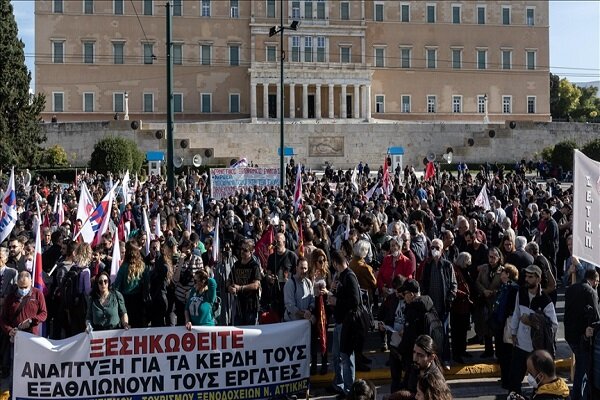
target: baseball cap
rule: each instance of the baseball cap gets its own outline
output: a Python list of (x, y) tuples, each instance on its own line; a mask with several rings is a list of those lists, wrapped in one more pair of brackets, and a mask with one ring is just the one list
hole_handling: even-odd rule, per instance
[(530, 265), (524, 269), (525, 273), (528, 273), (536, 275), (539, 279), (541, 277), (542, 273), (541, 269), (538, 266), (534, 265)]

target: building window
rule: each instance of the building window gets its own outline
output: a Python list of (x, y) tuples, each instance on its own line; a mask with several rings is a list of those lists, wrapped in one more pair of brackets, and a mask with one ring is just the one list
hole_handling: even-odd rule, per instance
[(427, 13), (426, 18), (428, 23), (435, 23), (436, 21), (436, 6), (434, 5), (427, 5), (426, 7), (426, 11)]
[(477, 24), (485, 24), (486, 22), (486, 7), (484, 6), (477, 6)]
[(276, 46), (275, 46), (270, 45), (266, 46), (266, 61), (269, 62), (276, 62)]
[(402, 113), (410, 113), (411, 111), (411, 96), (409, 95), (402, 95), (401, 98), (402, 107), (401, 109)]
[(113, 93), (113, 111), (116, 112), (124, 112), (124, 93)]
[(322, 36), (318, 36), (320, 37), (317, 37), (317, 62), (326, 62), (326, 38)]
[(64, 41), (53, 41), (52, 44), (52, 48), (53, 52), (52, 57), (53, 63), (63, 63), (64, 61)]
[(305, 0), (304, 5), (304, 18), (307, 19), (313, 19), (313, 2), (309, 0)]
[(182, 14), (182, 0), (173, 0), (172, 3), (173, 4), (172, 13), (173, 16), (181, 16)]
[(483, 114), (486, 112), (486, 96), (484, 95), (478, 95), (477, 98), (477, 107), (478, 113)]
[(384, 19), (384, 4), (382, 3), (375, 3), (374, 8), (375, 6), (374, 13), (374, 20), (377, 21), (383, 21)]
[(292, 19), (299, 20), (301, 16), (300, 15), (300, 1), (292, 1)]
[(351, 47), (346, 46), (342, 46), (340, 49), (340, 62), (343, 63), (350, 63), (351, 61)]
[(143, 14), (148, 16), (153, 15), (153, 0), (144, 0), (143, 3)]
[(502, 97), (503, 109), (503, 113), (508, 114), (512, 113), (512, 97), (510, 96), (504, 96)]
[(534, 51), (527, 51), (526, 54), (526, 66), (527, 70), (535, 70), (536, 66), (535, 67), (536, 61), (536, 52)]
[(528, 96), (527, 99), (527, 113), (531, 114), (535, 114), (536, 112), (536, 97), (534, 96)]
[(240, 64), (240, 49), (239, 45), (230, 45), (229, 50), (230, 66), (239, 66)]
[(530, 7), (529, 6), (526, 10), (526, 22), (528, 26), (534, 26), (535, 24), (535, 9)]
[(154, 107), (154, 97), (153, 93), (144, 93), (143, 96), (143, 112), (153, 112), (154, 110), (153, 105)]
[(502, 69), (506, 70), (510, 70), (512, 67), (512, 51), (510, 50), (502, 50)]
[(230, 94), (229, 97), (229, 112), (232, 113), (239, 113), (240, 111), (240, 95), (238, 94)]
[(375, 98), (375, 112), (378, 113), (384, 113), (385, 111), (385, 96), (383, 95), (376, 95)]
[(180, 93), (174, 93), (173, 96), (173, 112), (178, 113), (182, 113), (183, 111), (183, 95)]
[(201, 65), (211, 65), (211, 45), (201, 45)]
[(435, 49), (428, 49), (427, 48), (426, 53), (427, 60), (426, 61), (428, 70), (429, 69), (435, 69), (437, 65), (437, 59), (436, 61), (437, 55), (437, 50)]
[(304, 38), (304, 61), (307, 62), (312, 62), (313, 60), (313, 53), (312, 55), (313, 49), (313, 44), (312, 37), (308, 36)]
[(173, 44), (172, 54), (173, 62), (174, 65), (182, 65), (183, 57), (182, 50), (183, 52), (183, 45), (181, 44)]
[(452, 5), (452, 20), (453, 24), (460, 24), (461, 22), (461, 6), (459, 5)]
[(434, 95), (428, 95), (427, 98), (427, 112), (430, 113), (436, 113), (436, 96)]
[(508, 6), (503, 6), (502, 9), (502, 24), (505, 25), (510, 25), (511, 23), (511, 8)]
[(230, 0), (230, 17), (233, 18), (239, 18), (239, 0)]
[(53, 92), (53, 112), (64, 112), (64, 93), (60, 92)]
[(300, 60), (300, 37), (298, 36), (292, 36), (292, 62), (299, 62)]
[(83, 62), (87, 64), (93, 64), (94, 62), (94, 42), (84, 42), (83, 45)]
[(317, 19), (322, 20), (326, 19), (326, 5), (325, 1), (327, 0), (317, 0)]
[(401, 22), (410, 22), (410, 5), (408, 4), (401, 4)]
[(455, 69), (461, 69), (462, 67), (462, 50), (460, 49), (452, 49), (452, 68)]
[(274, 0), (267, 0), (266, 9), (266, 14), (267, 18), (275, 18), (276, 14), (276, 1)]
[(124, 64), (124, 43), (122, 42), (114, 42), (113, 44), (112, 42), (113, 50), (113, 63), (116, 64)]
[(407, 48), (402, 48), (401, 51), (401, 68), (411, 68), (411, 49)]
[(211, 1), (209, 0), (200, 0), (202, 1), (201, 6), (201, 16), (204, 17), (210, 17), (211, 15)]
[(94, 93), (84, 93), (83, 96), (83, 111), (86, 112), (94, 112)]
[(151, 43), (144, 43), (143, 47), (144, 53), (144, 64), (153, 64), (154, 57), (155, 57), (153, 53), (153, 44)]
[(53, 0), (53, 12), (56, 13), (63, 13), (63, 0)]
[(113, 11), (115, 15), (123, 15), (124, 13), (124, 0), (113, 0)]
[(349, 2), (345, 1), (340, 3), (340, 19), (343, 20), (349, 20), (350, 18), (350, 9)]
[(385, 65), (385, 49), (383, 48), (375, 48), (375, 67), (384, 67)]
[(94, 5), (93, 0), (84, 0), (84, 14), (93, 14), (94, 12)]
[(462, 111), (462, 96), (456, 95), (452, 97), (453, 111), (453, 113), (461, 113)]
[(478, 69), (482, 70), (487, 68), (487, 50), (477, 50), (477, 69)]
[(212, 95), (209, 93), (202, 93), (201, 96), (201, 112), (204, 113), (211, 113), (212, 111)]

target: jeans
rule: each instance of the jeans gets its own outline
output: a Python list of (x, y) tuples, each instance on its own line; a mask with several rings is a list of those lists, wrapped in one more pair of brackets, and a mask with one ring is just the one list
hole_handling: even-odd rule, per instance
[[(568, 343), (575, 357), (575, 367), (573, 384), (573, 388), (571, 392), (571, 399), (574, 400), (587, 399), (587, 392), (582, 396), (582, 385), (583, 377), (587, 372), (590, 365), (590, 350), (578, 343)], [(588, 385), (589, 387), (591, 377), (588, 376)]]
[(333, 358), (334, 379), (333, 388), (348, 395), (355, 378), (355, 372), (354, 353), (350, 354), (343, 353), (340, 351), (340, 347), (342, 328), (342, 324), (336, 323), (334, 328), (332, 348)]

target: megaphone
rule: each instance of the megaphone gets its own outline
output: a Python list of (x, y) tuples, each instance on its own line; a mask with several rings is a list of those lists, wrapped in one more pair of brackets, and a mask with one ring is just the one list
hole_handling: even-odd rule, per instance
[(431, 152), (427, 154), (427, 157), (426, 157), (429, 162), (433, 162), (435, 160), (436, 156), (433, 152)]
[(183, 157), (175, 157), (173, 161), (173, 164), (175, 168), (179, 168), (183, 165), (184, 159)]
[(198, 154), (194, 155), (194, 156), (192, 160), (192, 163), (194, 167), (200, 167), (202, 164), (202, 156)]

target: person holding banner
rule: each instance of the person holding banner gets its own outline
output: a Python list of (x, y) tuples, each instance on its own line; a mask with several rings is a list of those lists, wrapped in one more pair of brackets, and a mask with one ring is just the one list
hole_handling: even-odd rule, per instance
[(213, 313), (213, 305), (216, 300), (216, 296), (217, 284), (214, 278), (210, 278), (206, 269), (202, 268), (196, 271), (194, 275), (194, 287), (189, 291), (185, 308), (185, 326), (187, 330), (191, 330), (193, 326), (215, 326), (215, 319)]
[(103, 270), (95, 279), (92, 289), (91, 300), (88, 307), (86, 318), (86, 330), (89, 334), (93, 330), (99, 331), (116, 329), (120, 328), (129, 329), (128, 316), (123, 295), (112, 288), (109, 272)]

